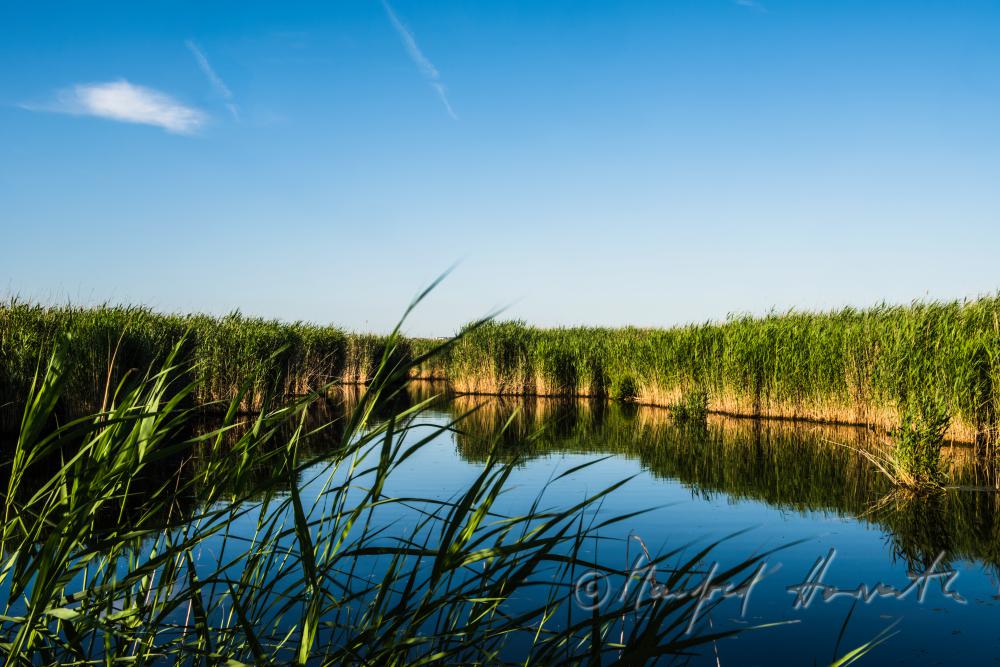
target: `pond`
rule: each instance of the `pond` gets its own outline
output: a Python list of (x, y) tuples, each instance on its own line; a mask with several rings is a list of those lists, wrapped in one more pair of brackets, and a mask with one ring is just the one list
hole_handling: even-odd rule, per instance
[[(878, 448), (879, 438), (865, 429), (712, 417), (705, 428), (676, 426), (661, 409), (593, 402), (534, 399), (513, 401), (481, 397), (461, 397), (437, 403), (424, 420), (442, 427), (474, 407), (478, 409), (460, 421), (457, 433), (442, 433), (405, 463), (386, 492), (403, 496), (450, 498), (476, 478), (497, 435), (500, 455), (521, 459), (500, 505), (509, 513), (524, 512), (556, 474), (595, 460), (600, 462), (570, 474), (545, 491), (548, 504), (570, 504), (621, 479), (633, 478), (605, 500), (598, 513), (609, 516), (652, 509), (602, 533), (601, 558), (629, 570), (643, 546), (654, 553), (677, 549), (689, 555), (717, 541), (705, 563), (717, 562), (721, 569), (768, 550), (763, 573), (747, 598), (727, 599), (712, 611), (712, 628), (747, 627), (746, 631), (701, 649), (693, 664), (774, 664), (779, 653), (791, 662), (825, 664), (890, 627), (895, 635), (866, 658), (874, 664), (974, 664), (1000, 654), (1000, 600), (997, 575), (1000, 498), (981, 478), (970, 451), (958, 445), (943, 452), (954, 488), (923, 499), (894, 494), (883, 476), (856, 450)], [(873, 600), (856, 602), (860, 585), (865, 585)]]
[[(308, 465), (288, 468), (282, 452), (292, 436), (282, 429), (271, 446), (251, 448), (254, 465), (237, 475), (211, 466), (212, 456), (190, 456), (217, 439), (215, 435), (181, 455), (170, 454), (171, 438), (159, 445), (167, 454), (138, 476), (130, 469), (144, 454), (114, 464), (115, 449), (131, 442), (122, 434), (76, 478), (94, 473), (101, 483), (125, 484), (121, 503), (105, 491), (104, 510), (78, 519), (88, 532), (75, 547), (68, 590), (97, 590), (100, 576), (115, 581), (130, 572), (152, 573), (161, 611), (151, 626), (178, 655), (191, 651), (191, 635), (208, 624), (245, 659), (249, 645), (237, 636), (247, 628), (268, 626), (268, 638), (298, 638), (311, 584), (302, 541), (316, 543), (318, 553), (336, 551), (337, 533), (353, 523), (361, 557), (329, 560), (319, 641), (333, 647), (381, 625), (363, 615), (393, 563), (380, 549), (405, 536), (411, 545), (446, 533), (447, 512), (496, 459), (513, 466), (484, 526), (530, 514), (532, 527), (548, 512), (561, 512), (618, 483), (626, 482), (580, 514), (588, 533), (574, 553), (582, 566), (557, 578), (570, 602), (566, 617), (549, 619), (551, 627), (568, 626), (603, 610), (616, 610), (605, 644), (635, 625), (634, 608), (614, 604), (624, 596), (704, 601), (674, 629), (682, 638), (687, 622), (699, 633), (740, 632), (691, 648), (690, 664), (825, 664), (874, 639), (885, 639), (864, 659), (871, 664), (974, 664), (1000, 654), (1000, 501), (995, 478), (965, 446), (948, 445), (943, 452), (949, 483), (945, 491), (919, 496), (897, 493), (864, 453), (884, 452), (885, 438), (865, 429), (710, 416), (706, 425), (677, 424), (664, 409), (601, 401), (449, 396), (434, 384), (412, 383), (406, 394), (378, 409), (373, 428), (414, 405), (427, 403), (401, 438), (373, 510), (346, 520), (377, 473), (352, 477), (361, 465), (334, 450), (350, 440), (344, 418), (357, 403), (356, 390), (332, 397), (323, 414), (301, 413), (324, 428), (304, 439), (298, 454)], [(121, 594), (96, 593), (95, 603), (152, 618), (149, 587), (137, 577)], [(516, 588), (503, 613), (545, 605), (545, 585)], [(532, 639), (513, 632), (497, 657), (519, 663)], [(760, 560), (725, 589), (711, 578), (754, 557)], [(473, 585), (459, 596), (477, 595), (475, 572), (485, 572), (488, 562), (452, 568)], [(255, 621), (239, 623), (233, 620), (235, 590), (241, 590)], [(698, 565), (680, 584), (666, 585), (673, 568), (695, 559)], [(19, 493), (42, 486), (50, 472), (41, 461)], [(6, 581), (8, 618), (24, 612)], [(157, 555), (177, 548), (179, 565), (155, 564)], [(397, 575), (389, 587), (402, 600), (421, 591), (399, 592), (406, 579)], [(209, 608), (199, 619), (191, 604), (197, 589)], [(225, 466), (240, 465), (230, 449), (218, 449)], [(362, 615), (352, 617), (340, 601), (353, 597)], [(121, 545), (102, 562), (101, 540)], [(161, 501), (153, 511), (143, 497), (155, 488)], [(412, 571), (424, 577), (437, 560), (429, 558)], [(380, 438), (356, 451), (379, 456)], [(608, 570), (590, 571), (583, 563), (602, 563)], [(296, 527), (296, 512), (302, 512), (305, 534)], [(128, 655), (132, 639), (113, 650)], [(648, 559), (663, 556), (653, 570)], [(124, 534), (142, 535), (131, 543)]]

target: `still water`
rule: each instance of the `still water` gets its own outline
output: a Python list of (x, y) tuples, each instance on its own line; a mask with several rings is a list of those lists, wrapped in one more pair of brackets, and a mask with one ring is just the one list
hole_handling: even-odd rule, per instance
[[(452, 499), (477, 476), (499, 432), (499, 454), (521, 460), (497, 510), (523, 514), (543, 489), (549, 506), (569, 505), (624, 478), (633, 478), (604, 502), (598, 513), (609, 516), (652, 510), (601, 532), (612, 539), (586, 547), (605, 563), (619, 562), (623, 572), (629, 569), (644, 544), (654, 554), (676, 549), (689, 556), (718, 540), (705, 562), (724, 569), (770, 549), (763, 575), (745, 599), (727, 599), (711, 612), (712, 629), (747, 628), (743, 633), (699, 649), (691, 664), (826, 664), (891, 627), (896, 634), (866, 657), (862, 664), (980, 664), (1000, 661), (1000, 614), (997, 567), (1000, 562), (1000, 496), (983, 479), (968, 450), (952, 445), (944, 453), (953, 489), (925, 499), (892, 495), (885, 480), (856, 449), (879, 447), (878, 437), (864, 430), (711, 417), (706, 429), (673, 425), (663, 410), (621, 405), (536, 399), (520, 401), (463, 398), (440, 402), (422, 418), (429, 428), (445, 425), (477, 404), (486, 404), (459, 424), (459, 432), (443, 432), (404, 464), (385, 489), (389, 495)], [(803, 584), (821, 557), (826, 567), (808, 605)], [(854, 601), (860, 584), (872, 590), (883, 583), (882, 593), (867, 603)], [(596, 459), (602, 460), (550, 484), (555, 475)], [(908, 575), (927, 572), (923, 594)]]

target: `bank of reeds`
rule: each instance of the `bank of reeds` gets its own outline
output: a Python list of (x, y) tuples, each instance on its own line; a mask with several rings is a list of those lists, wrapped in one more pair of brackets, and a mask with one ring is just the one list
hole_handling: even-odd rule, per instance
[[(424, 358), (420, 355), (441, 341), (413, 339), (399, 345), (399, 361), (422, 357), (410, 373), (421, 378), (446, 379), (456, 393), (477, 394), (604, 397), (660, 406), (676, 405), (693, 392), (705, 392), (710, 412), (866, 425), (888, 431), (898, 427), (907, 407), (930, 396), (940, 400), (950, 419), (948, 438), (985, 444), (996, 441), (1000, 375), (1000, 296), (960, 302), (926, 302), (821, 313), (791, 312), (664, 329), (620, 328), (536, 328), (521, 322), (494, 322), (472, 328), (443, 355)], [(184, 358), (195, 363), (200, 384), (193, 401), (228, 399), (247, 377), (266, 377), (274, 386), (258, 386), (243, 401), (251, 410), (267, 392), (277, 389), (293, 395), (331, 380), (365, 383), (386, 344), (383, 337), (348, 333), (340, 329), (231, 315), (224, 317), (158, 315), (145, 308), (45, 308), (14, 301), (0, 308), (0, 407), (0, 428), (10, 428), (34, 371), (61, 333), (71, 333), (74, 415), (100, 408), (109, 375), (116, 382), (160, 355), (187, 332), (189, 336)]]
[[(240, 409), (247, 411), (259, 409), (265, 395), (301, 395), (331, 382), (366, 383), (371, 379), (386, 348), (386, 336), (349, 333), (339, 328), (248, 317), (237, 312), (218, 318), (202, 315), (167, 315), (140, 307), (105, 306), (90, 308), (67, 306), (50, 308), (14, 300), (0, 306), (0, 430), (9, 431), (17, 427), (34, 374), (51, 354), (57, 343), (63, 346), (67, 366), (66, 389), (60, 403), (58, 416), (63, 421), (105, 409), (112, 388), (141, 379), (141, 373), (183, 341), (178, 350), (179, 360), (195, 386), (187, 400), (202, 405), (241, 396)], [(398, 341), (395, 354), (401, 359), (413, 357), (405, 341)]]
[(696, 324), (668, 329), (616, 328), (534, 328), (522, 322), (497, 322), (470, 332), (442, 361), (443, 373), (459, 393), (481, 394), (602, 396), (664, 406), (676, 404), (691, 389), (706, 390), (712, 412), (870, 425), (887, 431), (899, 426), (905, 407), (928, 396), (940, 397), (951, 419), (949, 438), (986, 443), (995, 439), (1000, 398), (995, 388), (1000, 382), (1000, 297), (992, 296), (969, 301), (916, 302), (908, 306), (882, 305), (866, 309), (847, 308), (829, 313), (794, 312), (774, 313), (764, 317), (732, 317), (721, 323)]
[[(577, 584), (583, 575), (608, 576), (619, 586), (629, 575), (620, 564), (604, 564), (585, 554), (593, 539), (636, 515), (595, 517), (595, 508), (625, 481), (553, 509), (543, 509), (540, 495), (522, 516), (498, 512), (496, 504), (518, 464), (489, 455), (475, 478), (449, 498), (397, 498), (388, 493), (402, 463), (430, 441), (457, 427), (462, 419), (428, 432), (417, 419), (423, 404), (394, 410), (392, 398), (412, 368), (393, 362), (396, 339), (390, 338), (370, 383), (338, 425), (310, 425), (309, 412), (325, 391), (289, 401), (281, 394), (266, 397), (256, 416), (238, 417), (242, 391), (233, 396), (214, 430), (192, 428), (200, 413), (184, 407), (188, 396), (204, 389), (184, 360), (188, 341), (182, 338), (130, 386), (115, 386), (103, 411), (53, 427), (53, 417), (73, 381), (71, 349), (58, 345), (29, 388), (2, 495), (4, 520), (0, 538), (0, 657), (9, 665), (102, 664), (385, 664), (643, 664), (670, 657), (682, 659), (737, 631), (713, 628), (708, 618), (719, 600), (699, 601), (694, 596), (644, 597), (634, 585), (628, 595), (585, 606), (601, 595)], [(666, 572), (668, 590), (688, 589), (703, 577), (707, 550), (689, 557), (677, 551), (650, 558)], [(714, 575), (714, 584), (745, 585), (765, 552)], [(326, 438), (322, 449), (306, 444), (317, 438)]]

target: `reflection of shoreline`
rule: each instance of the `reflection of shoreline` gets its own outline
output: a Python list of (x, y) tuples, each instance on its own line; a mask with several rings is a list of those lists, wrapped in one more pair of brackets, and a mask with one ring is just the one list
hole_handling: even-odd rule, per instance
[[(991, 489), (976, 491), (954, 489), (922, 497), (892, 492), (891, 485), (862, 455), (852, 449), (879, 446), (878, 436), (867, 429), (838, 426), (807, 426), (781, 421), (742, 419), (710, 416), (706, 428), (674, 425), (665, 409), (597, 401), (548, 399), (486, 399), (463, 396), (434, 403), (434, 411), (442, 418), (456, 418), (472, 410), (458, 425), (454, 438), (457, 454), (467, 462), (482, 463), (496, 442), (498, 455), (529, 460), (559, 454), (611, 454), (638, 462), (653, 477), (676, 480), (696, 496), (763, 503), (773, 507), (803, 514), (815, 512), (854, 518), (875, 526), (888, 534), (893, 555), (911, 564), (927, 564), (942, 551), (948, 559), (968, 559), (996, 567), (1000, 562), (1000, 495)], [(333, 428), (302, 443), (305, 450), (321, 456), (339, 436), (338, 416), (359, 399), (361, 391), (348, 387), (309, 416), (311, 426), (333, 421)], [(978, 467), (972, 448), (953, 445), (944, 449), (952, 485), (979, 486), (992, 479), (991, 472)], [(415, 386), (396, 400), (406, 404), (440, 395), (442, 386)], [(199, 463), (197, 457), (182, 465), (180, 474)], [(273, 475), (273, 469), (261, 465), (259, 476)], [(236, 430), (223, 435), (221, 444), (238, 435)], [(189, 507), (197, 505), (197, 496), (186, 500)]]
[[(892, 429), (900, 422), (900, 410), (888, 403), (871, 404), (867, 401), (853, 401), (829, 397), (804, 397), (794, 400), (781, 400), (755, 396), (729, 388), (711, 393), (709, 409), (712, 415), (743, 419), (786, 421), (795, 423), (865, 428)], [(443, 371), (412, 373), (409, 380), (417, 384), (425, 382), (441, 385), (452, 396), (484, 400), (495, 399), (514, 400), (546, 400), (565, 401), (584, 400), (608, 402), (607, 394), (591, 392), (584, 388), (568, 391), (562, 386), (550, 387), (544, 378), (538, 376), (526, 384), (499, 385), (485, 378), (464, 378), (454, 382)], [(662, 409), (681, 400), (684, 394), (683, 387), (677, 385), (668, 387), (648, 386), (642, 389), (632, 401), (635, 405)], [(964, 444), (974, 444), (982, 434), (976, 426), (953, 416), (947, 434), (948, 438)]]
[[(818, 512), (854, 518), (879, 527), (891, 536), (894, 556), (913, 564), (926, 565), (938, 554), (1000, 565), (1000, 496), (993, 488), (995, 474), (978, 464), (973, 447), (951, 442), (941, 451), (951, 484), (960, 487), (922, 497), (893, 492), (893, 487), (857, 449), (885, 451), (886, 438), (866, 428), (795, 423), (785, 420), (736, 419), (712, 414), (704, 428), (677, 426), (665, 409), (593, 400), (537, 398), (519, 399), (456, 396), (439, 405), (453, 418), (474, 409), (462, 422), (455, 437), (459, 454), (468, 461), (484, 462), (494, 441), (498, 441), (500, 455), (529, 459), (558, 454), (614, 454), (637, 461), (653, 476), (677, 480), (695, 494), (708, 498), (723, 495), (733, 501), (753, 501), (804, 514)], [(413, 399), (428, 398), (442, 388), (412, 387)]]
[[(409, 390), (413, 399), (425, 399), (435, 394), (447, 397), (443, 404), (453, 406), (451, 411), (456, 414), (476, 408), (477, 415), (495, 413), (489, 420), (499, 428), (516, 409), (515, 423), (524, 419), (534, 420), (540, 426), (574, 413), (604, 414), (617, 411), (634, 416), (640, 427), (675, 427), (667, 409), (657, 406), (608, 402), (601, 399), (534, 396), (522, 398), (515, 397), (459, 394), (451, 395), (444, 383), (418, 382)], [(889, 449), (887, 436), (868, 427), (778, 416), (757, 417), (713, 411), (707, 418), (709, 427), (717, 427), (729, 433), (749, 432), (758, 437), (787, 437), (811, 441), (816, 446), (843, 446), (883, 454)], [(942, 450), (942, 459), (955, 484), (983, 486), (982, 468), (977, 461), (975, 448), (972, 444), (956, 440), (947, 440)], [(849, 458), (861, 458), (849, 454)]]

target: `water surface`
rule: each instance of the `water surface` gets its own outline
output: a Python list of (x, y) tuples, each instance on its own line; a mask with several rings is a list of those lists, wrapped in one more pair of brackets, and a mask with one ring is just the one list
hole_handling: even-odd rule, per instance
[[(963, 486), (925, 499), (892, 494), (890, 485), (856, 449), (880, 447), (879, 437), (863, 429), (822, 427), (781, 422), (711, 418), (706, 429), (673, 425), (663, 410), (582, 401), (461, 399), (440, 403), (424, 420), (442, 426), (476, 405), (486, 404), (460, 423), (461, 433), (443, 433), (407, 463), (391, 483), (390, 494), (451, 498), (477, 475), (496, 440), (499, 453), (521, 461), (499, 508), (510, 513), (524, 512), (555, 474), (596, 459), (604, 459), (563, 479), (546, 490), (544, 498), (551, 506), (568, 505), (625, 477), (635, 478), (608, 498), (599, 511), (607, 516), (654, 508), (605, 533), (618, 540), (591, 546), (605, 563), (619, 561), (624, 572), (638, 553), (637, 535), (653, 553), (682, 547), (688, 555), (720, 539), (706, 562), (717, 561), (722, 569), (766, 550), (779, 549), (766, 559), (765, 576), (753, 589), (742, 618), (740, 600), (725, 600), (711, 615), (714, 629), (782, 623), (776, 627), (750, 630), (701, 650), (694, 664), (773, 664), (780, 654), (793, 664), (830, 662), (838, 654), (864, 643), (895, 623), (896, 635), (867, 658), (868, 664), (979, 664), (1000, 660), (1000, 613), (997, 576), (1000, 496), (988, 488), (970, 450), (948, 446), (943, 454), (952, 484)], [(795, 608), (796, 594), (788, 589), (804, 582), (819, 557), (830, 562), (822, 583), (843, 590), (887, 584), (896, 589), (865, 604), (843, 593), (825, 601), (820, 591), (807, 607)], [(928, 579), (923, 601), (908, 574), (930, 571), (958, 573), (946, 591), (944, 576)], [(504, 432), (501, 427), (513, 414), (513, 420)]]
[[(743, 633), (698, 649), (690, 664), (825, 664), (891, 627), (897, 634), (867, 657), (867, 664), (980, 664), (1000, 661), (1000, 569), (1000, 500), (993, 475), (987, 473), (967, 447), (950, 446), (942, 453), (952, 489), (919, 498), (897, 493), (860, 450), (879, 452), (885, 444), (877, 435), (862, 429), (711, 417), (705, 427), (676, 425), (662, 409), (589, 401), (462, 397), (437, 400), (405, 438), (434, 437), (388, 478), (386, 496), (453, 500), (480, 474), (490, 454), (516, 462), (516, 468), (494, 511), (510, 515), (526, 515), (542, 493), (541, 510), (566, 508), (623, 479), (632, 479), (602, 502), (595, 520), (648, 510), (601, 531), (602, 539), (585, 542), (583, 555), (619, 569), (622, 576), (605, 580), (615, 596), (643, 547), (655, 555), (677, 550), (668, 563), (680, 562), (713, 544), (702, 569), (717, 563), (721, 571), (769, 550), (762, 578), (752, 589), (742, 615), (741, 600), (725, 600), (701, 620), (709, 630), (744, 629)], [(796, 591), (821, 557), (828, 564), (821, 583), (843, 592), (826, 601), (820, 589), (808, 605), (796, 605)], [(322, 515), (327, 464), (321, 461), (299, 477), (303, 499)], [(391, 503), (376, 515), (391, 534), (406, 535), (418, 515)], [(228, 526), (231, 537), (252, 537), (257, 526), (255, 508)], [(929, 581), (922, 598), (911, 577), (930, 570), (957, 574), (946, 590), (943, 576)], [(343, 436), (336, 420), (324, 435), (307, 442), (312, 455)], [(228, 547), (213, 537), (200, 552), (208, 569)], [(892, 586), (866, 604), (847, 594), (864, 584), (870, 590), (881, 584)], [(176, 502), (181, 511), (194, 511), (200, 503), (197, 492)], [(414, 384), (407, 402), (428, 397), (435, 388)], [(378, 579), (381, 565), (371, 561), (368, 576)], [(513, 642), (506, 657), (516, 659), (520, 645)], [(262, 480), (275, 473), (261, 468)], [(458, 419), (455, 430), (442, 429)]]

